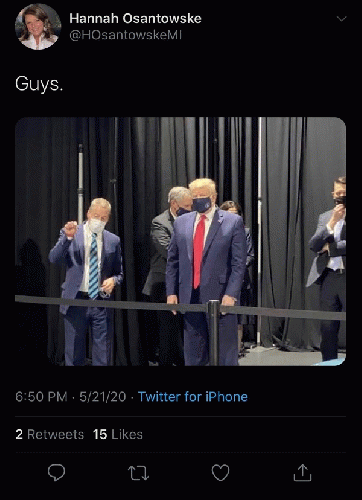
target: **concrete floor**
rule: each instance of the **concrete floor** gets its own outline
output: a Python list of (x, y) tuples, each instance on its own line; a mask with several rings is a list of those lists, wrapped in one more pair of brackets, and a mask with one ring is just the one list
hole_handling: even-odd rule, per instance
[[(247, 349), (244, 357), (240, 358), (238, 362), (239, 366), (309, 366), (322, 362), (322, 357), (320, 352), (288, 352), (282, 351), (275, 347), (270, 348), (266, 348), (258, 346), (258, 347)], [(346, 358), (346, 353), (339, 353), (338, 358)]]

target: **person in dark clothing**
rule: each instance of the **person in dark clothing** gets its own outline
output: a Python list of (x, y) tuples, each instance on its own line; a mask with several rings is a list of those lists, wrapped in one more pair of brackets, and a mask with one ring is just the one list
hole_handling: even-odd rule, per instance
[[(332, 194), (335, 206), (330, 210), (320, 215), (316, 231), (309, 243), (310, 249), (317, 254), (313, 262), (307, 281), (307, 287), (314, 283), (320, 286), (320, 310), (325, 311), (346, 311), (346, 177), (342, 176), (335, 180)], [(326, 361), (338, 358), (338, 337), (340, 321), (322, 320), (321, 325), (321, 346), (322, 360)]]
[[(186, 188), (182, 187), (175, 187), (170, 190), (168, 197), (169, 208), (152, 220), (151, 227), (151, 236), (152, 252), (150, 270), (142, 292), (149, 297), (151, 302), (162, 303), (166, 303), (166, 296), (165, 279), (168, 247), (173, 233), (173, 225), (176, 218), (184, 213), (191, 211), (192, 205), (192, 199), (190, 191)], [(154, 350), (158, 349), (159, 361), (159, 366), (184, 365), (183, 354), (182, 334), (183, 330), (183, 319), (181, 315), (175, 316), (168, 311), (156, 311), (157, 323), (158, 339), (153, 342), (156, 346)], [(152, 343), (151, 339), (147, 339), (149, 343)]]

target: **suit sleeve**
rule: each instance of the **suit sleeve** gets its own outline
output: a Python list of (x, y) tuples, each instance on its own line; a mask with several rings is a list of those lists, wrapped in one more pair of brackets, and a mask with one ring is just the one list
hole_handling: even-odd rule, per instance
[(118, 285), (122, 283), (124, 276), (123, 269), (123, 265), (121, 249), (120, 238), (118, 237), (117, 236), (118, 240), (116, 247), (116, 253), (114, 265), (114, 273), (113, 277), (115, 281), (115, 284)]
[(321, 252), (323, 246), (327, 243), (334, 243), (334, 237), (332, 233), (331, 235), (327, 227), (325, 217), (320, 216), (318, 222), (317, 229), (315, 233), (311, 239), (310, 238), (309, 245), (310, 249), (316, 253)]
[(241, 289), (245, 274), (247, 255), (247, 248), (246, 235), (242, 218), (240, 217), (235, 225), (231, 245), (231, 272), (225, 292), (226, 295), (239, 299)]
[(48, 258), (51, 263), (61, 264), (66, 262), (66, 257), (68, 253), (69, 248), (73, 240), (68, 240), (63, 229), (62, 229), (58, 240), (56, 244), (50, 251)]
[(158, 221), (154, 219), (151, 226), (151, 238), (154, 245), (158, 253), (166, 260), (168, 255), (168, 249), (170, 241), (170, 233), (164, 225)]
[(166, 269), (166, 295), (177, 295), (178, 297), (179, 291), (179, 252), (177, 242), (177, 225), (175, 224), (173, 233), (168, 249), (168, 253)]
[(342, 256), (346, 256), (346, 239), (345, 239), (338, 241), (334, 241), (330, 244), (329, 249), (329, 253), (331, 257)]

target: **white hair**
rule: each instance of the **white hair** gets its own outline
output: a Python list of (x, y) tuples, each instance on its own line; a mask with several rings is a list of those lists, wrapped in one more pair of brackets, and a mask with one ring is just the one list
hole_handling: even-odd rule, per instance
[(205, 187), (209, 189), (211, 195), (216, 194), (216, 187), (215, 183), (212, 179), (206, 178), (200, 178), (193, 181), (189, 184), (189, 188), (191, 192), (195, 189), (205, 188)]
[(109, 210), (110, 213), (111, 211), (111, 205), (106, 199), (102, 198), (96, 198), (91, 201), (90, 209), (96, 208), (94, 207), (99, 206), (101, 207)]
[(189, 189), (184, 187), (174, 187), (169, 191), (168, 196), (168, 203), (171, 203), (172, 200), (176, 200), (174, 201), (179, 202), (182, 200), (186, 197), (190, 197), (191, 199), (191, 193)]

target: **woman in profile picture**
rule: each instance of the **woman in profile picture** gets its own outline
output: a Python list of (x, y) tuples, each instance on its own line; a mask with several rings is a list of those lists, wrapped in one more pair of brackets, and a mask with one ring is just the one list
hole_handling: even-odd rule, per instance
[(47, 48), (54, 44), (58, 38), (54, 33), (52, 23), (51, 23), (48, 15), (41, 6), (37, 4), (33, 4), (22, 11), (22, 19), (24, 26), (23, 31), (19, 40), (26, 46), (34, 50), (42, 50)]

